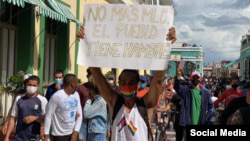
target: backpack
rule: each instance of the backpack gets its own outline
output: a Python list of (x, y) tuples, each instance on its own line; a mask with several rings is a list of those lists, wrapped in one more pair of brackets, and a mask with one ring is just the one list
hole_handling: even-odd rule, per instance
[[(150, 128), (148, 116), (147, 111), (143, 98), (137, 98), (136, 100), (136, 104), (139, 112), (141, 116), (145, 122), (148, 130), (148, 136), (149, 140), (151, 137), (151, 141), (153, 141), (153, 136)], [(113, 125), (113, 122), (117, 114), (124, 103), (124, 101), (123, 97), (119, 95), (116, 102), (113, 110), (112, 123)]]

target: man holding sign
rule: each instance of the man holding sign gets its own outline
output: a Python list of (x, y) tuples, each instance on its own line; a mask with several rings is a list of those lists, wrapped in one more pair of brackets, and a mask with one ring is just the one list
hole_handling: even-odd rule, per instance
[[(94, 5), (85, 8), (85, 24), (86, 30), (82, 26), (77, 38), (84, 38), (82, 45), (79, 50), (78, 59), (78, 64), (83, 65), (91, 66), (89, 69), (102, 96), (110, 107), (113, 114), (111, 141), (142, 140), (144, 141), (151, 140), (149, 124), (145, 124), (145, 117), (142, 117), (139, 107), (144, 106), (148, 118), (151, 119), (152, 111), (156, 104), (159, 96), (162, 90), (161, 88), (165, 73), (170, 49), (169, 45), (175, 41), (175, 29), (170, 27), (173, 21), (173, 12), (171, 7), (149, 6), (145, 6), (112, 5), (103, 6), (105, 5)], [(119, 93), (111, 89), (99, 67), (103, 67), (103, 58), (114, 59), (107, 62), (105, 62), (106, 67), (126, 68), (121, 73), (119, 77)], [(149, 93), (139, 100), (137, 97), (138, 86), (140, 78), (137, 70), (131, 70), (134, 69), (146, 69), (157, 70), (150, 83)], [(113, 21), (116, 17), (116, 25), (110, 27), (104, 26), (103, 30), (108, 28), (111, 34), (107, 34), (103, 31), (102, 37), (97, 35), (98, 31), (97, 29), (99, 25), (103, 24), (107, 18)], [(97, 30), (89, 30), (89, 28), (94, 28), (88, 22), (90, 18), (89, 15), (93, 14), (94, 9), (100, 12), (96, 17), (94, 27)], [(159, 34), (162, 30), (167, 32), (168, 32), (167, 37), (168, 42), (158, 40), (166, 37)], [(131, 28), (127, 32), (121, 34), (120, 29), (127, 28), (129, 27)], [(146, 34), (146, 27), (151, 27), (151, 33)], [(170, 29), (164, 30), (163, 29), (167, 27), (159, 26), (164, 23)], [(140, 18), (143, 24), (136, 24)], [(147, 26), (148, 22), (151, 23), (151, 26)], [(133, 14), (133, 16), (129, 14), (130, 10)], [(155, 19), (157, 14), (161, 16)], [(145, 32), (139, 34), (139, 30)], [(104, 20), (101, 22), (98, 21), (98, 16), (100, 20)], [(124, 25), (124, 23), (133, 23), (131, 24)], [(111, 28), (116, 28), (112, 32)], [(103, 41), (106, 41), (105, 46)], [(129, 42), (130, 47), (127, 46)], [(107, 38), (104, 40), (101, 38)], [(120, 104), (122, 106), (116, 106)], [(92, 38), (87, 37), (92, 36)]]

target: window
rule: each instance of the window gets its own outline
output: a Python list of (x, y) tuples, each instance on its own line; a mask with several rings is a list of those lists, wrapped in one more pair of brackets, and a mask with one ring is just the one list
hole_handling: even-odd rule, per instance
[(44, 57), (44, 79), (43, 79), (45, 84), (49, 84), (49, 83), (53, 82), (54, 77), (55, 65), (55, 51), (56, 41), (56, 37), (50, 34), (46, 34), (45, 44)]
[(56, 33), (57, 29), (57, 21), (52, 20), (48, 18), (46, 18), (46, 26), (45, 24), (46, 31), (45, 40), (44, 57), (44, 76), (43, 81), (44, 79), (44, 84), (49, 84), (54, 81), (55, 61), (56, 53), (55, 54), (56, 48), (55, 50), (57, 41)]
[(2, 85), (6, 84), (8, 78), (13, 75), (17, 72), (15, 67), (16, 47), (16, 36), (17, 30), (16, 32), (16, 27), (18, 20), (18, 7), (11, 4), (9, 4), (6, 2), (0, 1), (0, 10), (1, 8), (0, 15), (0, 85)]
[(46, 18), (46, 23), (45, 27), (46, 25), (45, 29), (46, 27), (46, 32), (50, 34), (56, 35), (57, 27), (58, 23), (57, 25), (57, 21), (53, 20), (49, 18)]
[(2, 85), (6, 84), (8, 78), (14, 74), (15, 70), (15, 62), (16, 44), (16, 32), (15, 28), (7, 27), (3, 27), (1, 24), (0, 29), (0, 85)]
[(6, 2), (0, 1), (0, 10), (1, 8), (0, 17), (0, 22), (2, 22), (8, 24), (17, 25), (19, 11), (17, 6), (10, 4), (9, 4)]

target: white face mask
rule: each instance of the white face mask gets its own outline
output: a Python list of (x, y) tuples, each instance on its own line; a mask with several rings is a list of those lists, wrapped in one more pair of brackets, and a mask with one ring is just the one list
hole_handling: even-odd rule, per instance
[(226, 85), (226, 89), (230, 89), (231, 87), (231, 85)]
[(113, 84), (114, 82), (114, 80), (108, 80), (109, 84)]
[(31, 86), (27, 86), (26, 90), (27, 94), (33, 94), (37, 91), (37, 87)]

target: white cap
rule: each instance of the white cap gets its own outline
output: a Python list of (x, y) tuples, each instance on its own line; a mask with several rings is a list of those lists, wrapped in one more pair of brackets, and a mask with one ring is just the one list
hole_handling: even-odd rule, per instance
[(23, 80), (25, 80), (29, 78), (29, 77), (33, 75), (31, 74), (26, 74), (23, 76)]

